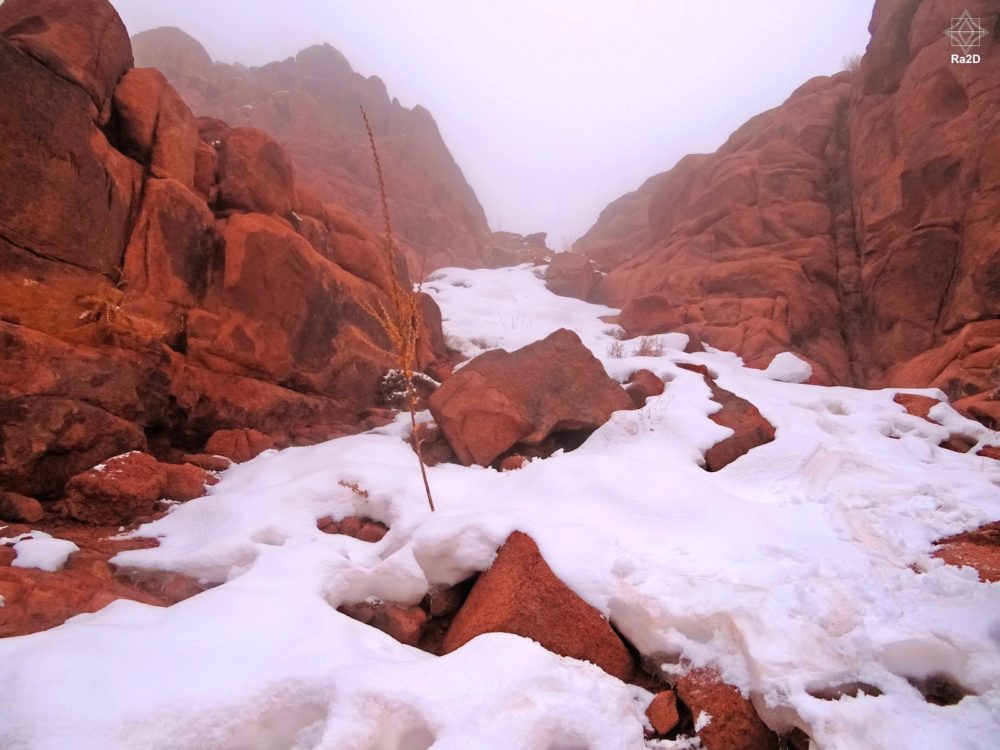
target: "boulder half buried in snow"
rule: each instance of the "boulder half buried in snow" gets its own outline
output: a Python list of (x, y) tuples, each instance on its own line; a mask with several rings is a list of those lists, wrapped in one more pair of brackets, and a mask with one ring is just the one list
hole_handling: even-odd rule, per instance
[(533, 639), (549, 650), (561, 655), (592, 662), (613, 676), (626, 681), (632, 677), (635, 667), (629, 651), (601, 613), (584, 601), (560, 580), (547, 565), (533, 539), (522, 532), (515, 531), (507, 539), (493, 564), (477, 581), (464, 604), (455, 617), (444, 641), (443, 652), (450, 653), (483, 633), (505, 632)]
[(544, 339), (512, 352), (493, 350), (480, 355), (453, 375), (429, 398), (429, 406), (436, 422), (461, 463), (488, 465), (516, 444), (537, 445), (556, 432), (594, 430), (606, 422), (614, 411), (634, 408), (632, 401), (623, 388), (608, 376), (603, 366), (583, 344), (577, 334), (561, 328)]
[(775, 437), (775, 429), (752, 403), (718, 386), (710, 376), (709, 372), (705, 366), (679, 363), (679, 367), (701, 374), (712, 392), (712, 400), (722, 405), (722, 409), (708, 416), (716, 423), (732, 430), (733, 434), (710, 448), (705, 455), (705, 468), (709, 471), (718, 471), (753, 449), (773, 441)]
[(690, 710), (695, 722), (696, 730), (704, 748), (708, 750), (776, 750), (779, 746), (778, 738), (759, 717), (752, 703), (740, 693), (738, 689), (723, 682), (717, 673), (708, 669), (696, 669), (679, 678), (675, 686), (677, 694)]

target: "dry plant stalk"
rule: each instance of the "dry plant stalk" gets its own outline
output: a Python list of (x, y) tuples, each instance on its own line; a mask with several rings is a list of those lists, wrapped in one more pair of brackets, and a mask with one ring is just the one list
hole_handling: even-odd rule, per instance
[(349, 490), (354, 494), (367, 500), (369, 497), (368, 491), (360, 487), (360, 485), (356, 482), (350, 482), (343, 480), (339, 480), (338, 485)]
[(385, 232), (385, 242), (383, 246), (383, 261), (386, 266), (390, 303), (389, 308), (380, 300), (376, 308), (361, 300), (361, 307), (378, 322), (390, 341), (392, 351), (386, 352), (396, 359), (398, 369), (403, 375), (405, 386), (405, 399), (411, 422), (411, 441), (418, 460), (426, 496), (431, 512), (435, 509), (422, 452), (422, 441), (418, 436), (416, 420), (417, 395), (414, 385), (417, 348), (421, 323), (419, 292), (400, 283), (396, 273), (396, 254), (383, 171), (374, 136), (365, 108), (360, 106), (376, 171)]

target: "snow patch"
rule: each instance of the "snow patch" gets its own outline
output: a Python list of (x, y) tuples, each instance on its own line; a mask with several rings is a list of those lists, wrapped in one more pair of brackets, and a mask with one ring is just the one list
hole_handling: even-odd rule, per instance
[[(335, 607), (372, 598), (404, 604), (418, 602), (431, 585), (455, 583), (490, 565), (501, 542), (516, 528), (531, 535), (557, 576), (602, 613), (645, 655), (660, 655), (674, 671), (711, 665), (759, 705), (764, 719), (777, 727), (801, 726), (823, 750), (898, 750), (919, 737), (923, 746), (989, 750), (1000, 730), (1000, 658), (997, 646), (1000, 588), (932, 557), (934, 540), (1000, 518), (1000, 462), (937, 448), (943, 434), (960, 427), (982, 444), (1000, 444), (1000, 435), (970, 423), (945, 405), (933, 410), (944, 427), (904, 414), (890, 389), (872, 391), (788, 382), (718, 350), (686, 354), (686, 337), (666, 337), (657, 357), (609, 357), (614, 331), (598, 318), (618, 311), (549, 293), (528, 265), (511, 269), (438, 271), (423, 287), (441, 304), (447, 335), (471, 356), (488, 344), (514, 350), (563, 327), (575, 330), (616, 381), (645, 366), (669, 384), (640, 410), (618, 412), (577, 450), (532, 462), (516, 472), (443, 464), (427, 469), (439, 511), (428, 512), (404, 416), (385, 427), (313, 446), (274, 451), (230, 468), (206, 494), (135, 532), (159, 540), (159, 547), (119, 553), (114, 564), (138, 571), (173, 571), (219, 585), (165, 610), (124, 600), (40, 634), (0, 640), (0, 722), (11, 745), (36, 748), (247, 747), (497, 749), (700, 747), (697, 739), (643, 741), (643, 710), (653, 696), (612, 678), (593, 665), (553, 655), (533, 642), (506, 634), (485, 635), (438, 659), (338, 613)], [(677, 365), (705, 364), (721, 387), (751, 401), (776, 428), (776, 438), (713, 474), (699, 465), (704, 451), (729, 433), (708, 417), (718, 408), (701, 376)], [(974, 694), (947, 708), (928, 704), (908, 679), (943, 669)], [(375, 545), (318, 531), (317, 518), (376, 517), (391, 528)], [(872, 684), (883, 694), (826, 701), (811, 696), (810, 687), (853, 682)]]
[(781, 352), (775, 356), (764, 371), (765, 375), (773, 380), (792, 383), (805, 383), (813, 374), (812, 366), (791, 352)]
[[(12, 567), (35, 568), (50, 572), (54, 572), (61, 569), (70, 555), (79, 550), (78, 546), (72, 542), (55, 538), (44, 532), (32, 530), (29, 534), (20, 535), (12, 544), (16, 554)], [(0, 540), (0, 542), (5, 542), (10, 540)]]

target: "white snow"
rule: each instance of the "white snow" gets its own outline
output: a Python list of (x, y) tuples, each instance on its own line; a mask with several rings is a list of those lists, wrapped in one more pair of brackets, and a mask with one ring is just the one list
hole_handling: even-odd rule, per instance
[(808, 380), (812, 375), (812, 368), (810, 364), (790, 352), (782, 352), (775, 356), (764, 371), (765, 375), (774, 380), (792, 383), (802, 383)]
[[(43, 633), (0, 641), (0, 748), (325, 748), (335, 750), (696, 748), (697, 740), (643, 741), (643, 709), (651, 696), (585, 663), (552, 655), (531, 641), (504, 634), (483, 636), (444, 658), (429, 656), (336, 612), (337, 605), (369, 599), (416, 603), (432, 584), (452, 584), (490, 565), (496, 549), (514, 528), (532, 534), (555, 573), (612, 621), (643, 654), (658, 656), (669, 671), (714, 664), (731, 683), (754, 695), (763, 717), (778, 731), (802, 725), (822, 750), (992, 749), (1000, 729), (1000, 585), (980, 583), (974, 570), (949, 567), (931, 556), (933, 540), (1000, 518), (1000, 462), (936, 447), (951, 429), (997, 445), (1000, 437), (942, 405), (933, 412), (948, 428), (906, 414), (890, 390), (868, 391), (784, 382), (726, 352), (684, 353), (685, 335), (667, 335), (662, 357), (608, 356), (619, 329), (598, 319), (617, 311), (549, 294), (533, 268), (438, 271), (424, 287), (441, 303), (450, 340), (469, 355), (497, 345), (513, 350), (564, 326), (574, 329), (617, 380), (645, 367), (670, 381), (666, 391), (638, 411), (619, 412), (580, 448), (507, 472), (445, 464), (428, 469), (439, 512), (428, 512), (404, 417), (387, 427), (313, 446), (274, 451), (229, 469), (207, 497), (187, 503), (138, 532), (161, 539), (159, 548), (122, 552), (114, 561), (125, 569), (175, 571), (220, 585), (166, 610), (123, 600)], [(717, 409), (701, 376), (676, 366), (680, 362), (705, 364), (724, 388), (752, 401), (777, 428), (777, 438), (714, 474), (700, 468), (701, 452), (729, 433), (707, 417)], [(358, 513), (384, 521), (392, 530), (376, 545), (317, 531), (316, 518)], [(931, 706), (906, 680), (943, 671), (974, 693), (953, 707)], [(820, 701), (809, 692), (856, 680), (876, 685), (885, 694)], [(367, 499), (342, 484), (358, 483)]]
[(11, 543), (17, 556), (11, 564), (13, 567), (36, 568), (46, 571), (53, 572), (61, 569), (70, 555), (79, 549), (75, 543), (55, 538), (44, 532), (33, 530), (27, 534), (23, 534), (13, 538), (0, 539), (0, 543)]

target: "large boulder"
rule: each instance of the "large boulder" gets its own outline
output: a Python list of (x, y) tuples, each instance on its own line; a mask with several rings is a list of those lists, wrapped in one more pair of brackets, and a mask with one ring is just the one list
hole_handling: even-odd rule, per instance
[(140, 161), (149, 165), (154, 175), (161, 177), (174, 177), (190, 188), (194, 186), (196, 154), (200, 141), (194, 115), (162, 74), (154, 69), (132, 69), (127, 72), (114, 91), (114, 110), (119, 119), (120, 133), (128, 152)]
[(167, 486), (167, 477), (163, 466), (149, 455), (136, 451), (117, 456), (73, 477), (66, 486), (65, 508), (67, 513), (77, 520), (96, 525), (128, 524), (152, 512), (157, 501), (162, 497)]
[(5, 398), (0, 396), (0, 487), (42, 499), (57, 499), (67, 479), (112, 456), (131, 450), (146, 449), (146, 439), (142, 430), (134, 424), (93, 406), (66, 398), (35, 396)]
[(720, 470), (751, 450), (774, 440), (775, 436), (775, 429), (752, 403), (718, 386), (710, 376), (709, 371), (703, 366), (680, 363), (680, 367), (693, 371), (702, 375), (712, 394), (711, 399), (721, 405), (720, 409), (708, 416), (712, 421), (731, 430), (733, 434), (712, 446), (705, 454), (705, 468), (712, 472)]
[(288, 216), (292, 211), (294, 199), (293, 174), (291, 162), (282, 147), (264, 132), (250, 128), (233, 128), (222, 139), (218, 169), (219, 173), (219, 202), (224, 207), (260, 213), (273, 213), (283, 217)]
[(566, 586), (550, 569), (532, 538), (521, 532), (514, 532), (507, 539), (490, 568), (478, 578), (462, 608), (456, 614), (444, 641), (443, 652), (450, 653), (482, 633), (505, 632), (533, 639), (549, 650), (561, 655), (592, 662), (619, 679), (628, 680), (634, 673), (635, 666), (629, 651), (604, 617)]
[(448, 379), (429, 399), (429, 407), (440, 429), (462, 463), (488, 465), (516, 444), (537, 445), (556, 432), (592, 430), (605, 423), (614, 411), (634, 408), (632, 401), (622, 387), (608, 376), (601, 363), (582, 343), (576, 333), (561, 328), (544, 339), (512, 352), (493, 350), (474, 359)]
[(104, 0), (6, 0), (0, 7), (0, 33), (62, 78), (80, 87), (92, 101), (101, 122), (105, 122), (109, 113), (111, 93), (119, 80), (133, 62), (131, 45), (124, 25), (112, 5)]
[(359, 409), (374, 402), (379, 379), (391, 365), (390, 342), (367, 310), (378, 307), (381, 292), (323, 257), (286, 222), (273, 216), (237, 213), (218, 225), (222, 248), (222, 268), (201, 306), (187, 317), (187, 350), (189, 358), (203, 367), (268, 380), (311, 393), (336, 395), (339, 399), (356, 403)]
[(594, 288), (599, 278), (598, 274), (589, 258), (578, 254), (565, 252), (552, 255), (552, 260), (546, 271), (545, 279), (547, 288), (555, 294), (587, 300)]
[(705, 750), (779, 750), (779, 739), (760, 718), (751, 702), (741, 694), (739, 690), (723, 682), (717, 673), (709, 669), (699, 669), (691, 671), (676, 680), (675, 688), (678, 696), (690, 710), (693, 718), (697, 721), (702, 714), (710, 718), (697, 732)]
[[(46, 68), (0, 36), (0, 134), (0, 185), (0, 236), (14, 245), (46, 258), (62, 261), (84, 269), (110, 274), (120, 266), (128, 236), (133, 203), (140, 190), (141, 168), (111, 147), (88, 113), (89, 99), (81, 89)], [(0, 6), (0, 18), (14, 7), (32, 6), (31, 2), (5, 3)], [(72, 2), (58, 5), (72, 8)]]

